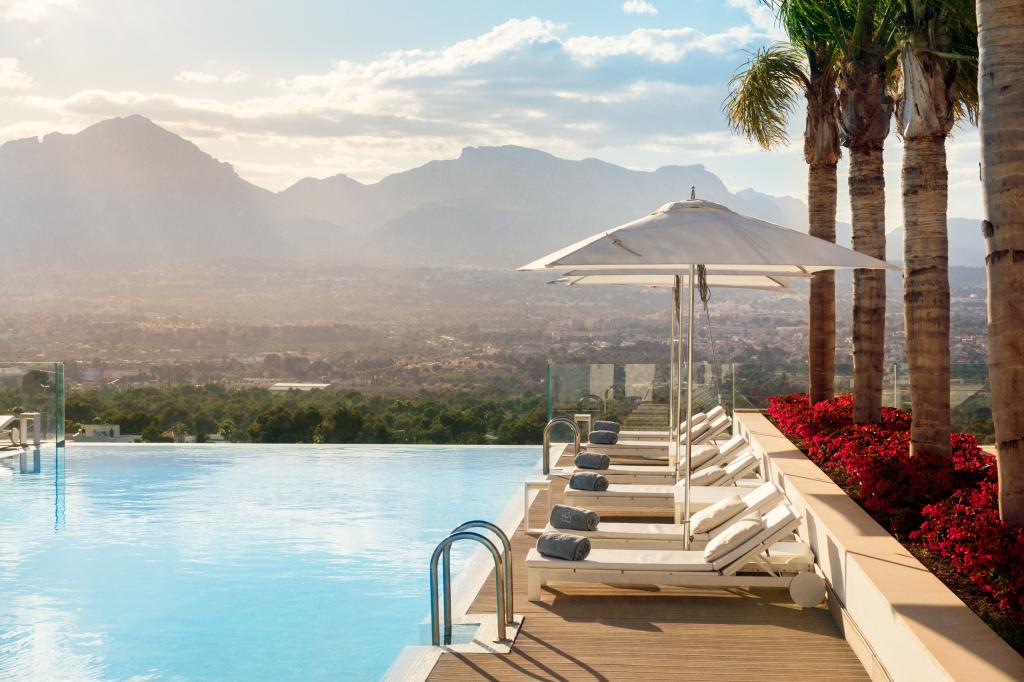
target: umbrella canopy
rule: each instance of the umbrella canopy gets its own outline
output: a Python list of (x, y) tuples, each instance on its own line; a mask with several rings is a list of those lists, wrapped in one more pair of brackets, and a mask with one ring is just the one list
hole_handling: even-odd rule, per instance
[(898, 269), (882, 261), (809, 235), (736, 213), (722, 205), (702, 200), (670, 202), (645, 217), (594, 235), (519, 268), (524, 271), (556, 269), (579, 271), (602, 271), (628, 269), (658, 270), (679, 273), (679, 267), (704, 263), (710, 275), (718, 271), (748, 273), (803, 274), (838, 268)]
[[(719, 204), (692, 198), (688, 201), (671, 202), (646, 216), (575, 243), (520, 268), (525, 271), (570, 270), (577, 276), (589, 274), (613, 276), (662, 274), (673, 276), (673, 288), (680, 334), (683, 302), (681, 274), (687, 273), (689, 283), (686, 364), (686, 423), (691, 423), (693, 411), (693, 345), (696, 272), (702, 268), (704, 278), (716, 274), (743, 275), (800, 275), (839, 268), (898, 269), (888, 263), (809, 235), (736, 213)], [(684, 462), (684, 547), (689, 548), (690, 496), (690, 464), (692, 460), (692, 437), (686, 428), (686, 456)], [(673, 423), (679, 423), (681, 372), (677, 372)], [(682, 346), (678, 343), (676, 367), (682, 367)], [(676, 429), (676, 453), (681, 445), (682, 429)]]
[[(646, 271), (639, 273), (635, 271), (598, 272), (574, 271), (567, 274), (551, 283), (564, 283), (571, 286), (580, 285), (630, 285), (654, 288), (673, 288), (676, 284), (676, 276), (672, 274), (663, 274)], [(707, 284), (712, 287), (721, 288), (737, 288), (786, 292), (792, 292), (790, 285), (803, 279), (808, 279), (809, 275), (798, 276), (793, 275), (741, 274), (714, 272), (707, 275)]]

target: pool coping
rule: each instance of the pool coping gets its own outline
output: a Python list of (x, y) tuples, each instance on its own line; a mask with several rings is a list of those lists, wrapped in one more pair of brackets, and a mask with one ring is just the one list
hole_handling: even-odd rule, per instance
[[(452, 607), (453, 620), (457, 621), (466, 615), (493, 569), (493, 563), (487, 551), (482, 546), (474, 549), (462, 570), (453, 578), (452, 587), (453, 594)], [(381, 678), (382, 682), (423, 682), (428, 678), (441, 655), (450, 648), (424, 645), (405, 645)], [(516, 490), (503, 508), (495, 522), (510, 538), (523, 520), (524, 506), (521, 490)], [(540, 491), (530, 490), (526, 508), (534, 502)], [(553, 446), (555, 462), (567, 445)], [(429, 612), (420, 623), (430, 623)]]

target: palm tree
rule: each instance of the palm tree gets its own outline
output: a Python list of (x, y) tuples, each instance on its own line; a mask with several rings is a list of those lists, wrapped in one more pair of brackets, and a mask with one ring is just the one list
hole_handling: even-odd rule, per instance
[[(786, 130), (789, 117), (796, 109), (800, 93), (806, 98), (806, 115), (804, 131), (804, 157), (808, 167), (808, 214), (810, 235), (834, 242), (837, 198), (837, 166), (840, 155), (835, 51), (829, 43), (797, 34), (789, 36), (793, 44), (780, 43), (756, 51), (748, 62), (740, 68), (730, 81), (730, 92), (724, 107), (731, 127), (765, 149), (772, 149), (789, 142)], [(834, 396), (835, 343), (835, 281), (833, 271), (814, 274), (810, 287), (808, 360), (809, 370), (809, 397), (812, 404)]]
[[(850, 150), (849, 190), (853, 228), (853, 248), (876, 258), (885, 259), (885, 203), (882, 153), (893, 112), (893, 100), (888, 90), (897, 59), (891, 48), (894, 43), (898, 0), (777, 0), (782, 21), (789, 34), (813, 35), (834, 45), (838, 56), (839, 124), (841, 144)], [(853, 342), (855, 422), (880, 422), (881, 412), (885, 325), (885, 272), (880, 270), (855, 270), (854, 276)]]
[(912, 408), (911, 452), (950, 456), (950, 296), (948, 276), (947, 214), (948, 184), (945, 143), (958, 117), (977, 118), (977, 35), (974, 0), (904, 0), (900, 20), (899, 92), (896, 104), (897, 127), (904, 143), (902, 190), (904, 221), (904, 320)]
[(1024, 80), (1024, 61), (1020, 57), (1024, 47), (1024, 0), (978, 0), (980, 116), (983, 189), (985, 202), (986, 219), (983, 224), (987, 254), (989, 329), (989, 371), (992, 390), (992, 408), (998, 452), (1000, 510), (1002, 518), (1009, 524), (1024, 525), (1024, 411), (1021, 400), (1021, 389), (1024, 385), (1024, 313), (1021, 294), (1024, 289), (1024, 131), (1024, 98), (1019, 90)]

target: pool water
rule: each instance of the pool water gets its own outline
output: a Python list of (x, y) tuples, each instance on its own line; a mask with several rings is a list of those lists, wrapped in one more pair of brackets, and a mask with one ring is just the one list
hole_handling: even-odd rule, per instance
[[(475, 518), (494, 520), (539, 463), (539, 449), (505, 447), (222, 445), (168, 446), (72, 446), (62, 454), (44, 448), (39, 457), (0, 459), (0, 680), (377, 680), (404, 645), (425, 643), (424, 617), (428, 611), (428, 560), (435, 545), (458, 523)], [(456, 566), (465, 561), (469, 549), (455, 551)]]

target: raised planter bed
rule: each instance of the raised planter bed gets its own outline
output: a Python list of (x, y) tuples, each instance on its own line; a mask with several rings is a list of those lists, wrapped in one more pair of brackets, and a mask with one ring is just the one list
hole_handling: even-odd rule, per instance
[[(766, 474), (782, 486), (793, 503), (805, 516), (803, 532), (811, 544), (830, 589), (830, 608), (856, 653), (874, 678), (902, 680), (941, 679), (968, 680), (1024, 680), (1024, 660), (918, 559), (811, 460), (762, 413), (738, 413), (736, 419), (739, 429), (765, 459)], [(900, 523), (911, 521), (897, 514)], [(904, 490), (910, 498), (914, 491)]]

